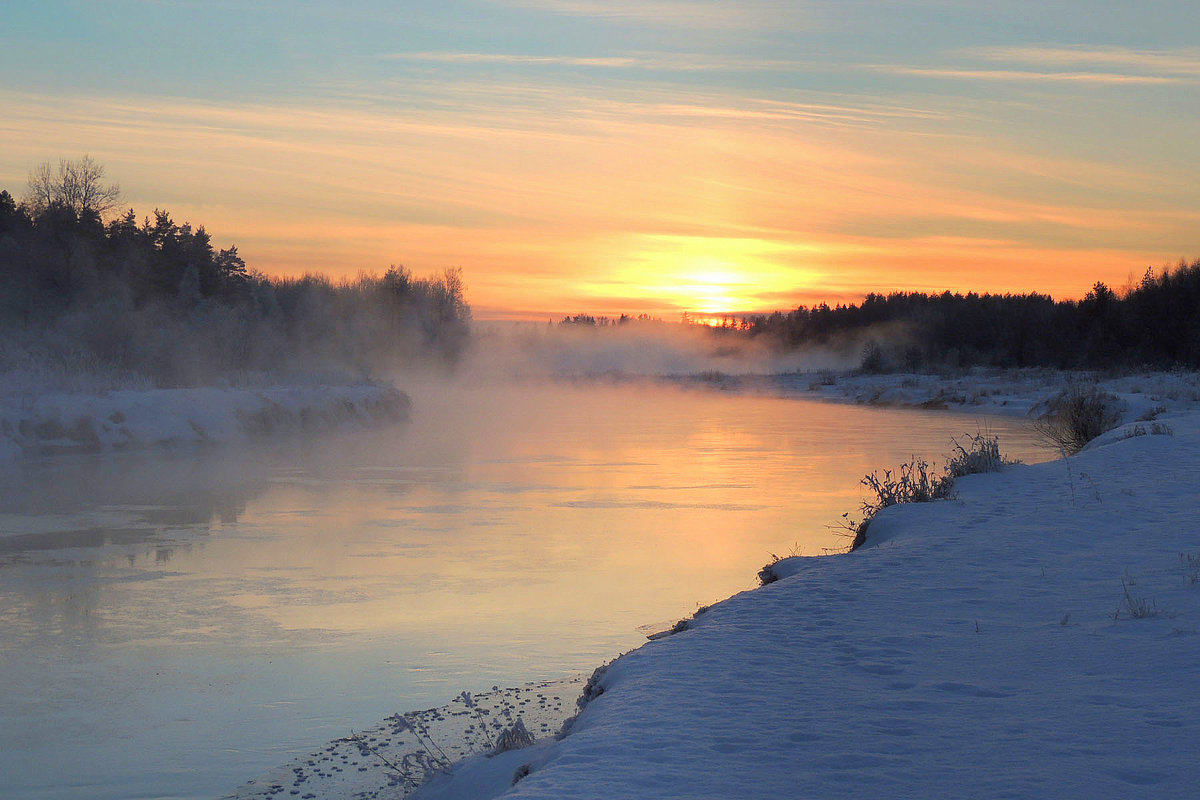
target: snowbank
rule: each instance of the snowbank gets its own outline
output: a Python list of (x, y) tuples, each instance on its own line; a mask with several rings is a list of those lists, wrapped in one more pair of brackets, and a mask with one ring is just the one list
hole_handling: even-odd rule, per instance
[(313, 386), (265, 389), (257, 391), (227, 388), (110, 391), (102, 393), (49, 393), (28, 397), (0, 396), (0, 463), (17, 459), (23, 454), (46, 454), (64, 452), (93, 452), (190, 443), (232, 443), (278, 432), (317, 430), (408, 418), (409, 398), (391, 386), (365, 384), (352, 386)]
[(415, 793), (414, 798), (725, 798), (830, 797), (1171, 797), (1194, 796), (1200, 777), (1194, 746), (1200, 739), (1200, 692), (1194, 674), (1200, 659), (1200, 487), (1192, 477), (1200, 458), (1200, 415), (1161, 418), (1155, 431), (1127, 426), (1073, 458), (959, 479), (957, 500), (891, 507), (875, 518), (866, 547), (847, 555), (796, 560), (793, 576), (717, 604), (676, 635), (652, 642), (612, 663), (597, 680), (600, 689), (562, 740), (528, 754), (516, 785), (506, 772), (481, 791), (479, 758)]
[(1200, 399), (1200, 374), (1192, 372), (1150, 372), (1114, 377), (1081, 372), (1073, 373), (1043, 369), (989, 369), (979, 368), (948, 376), (902, 373), (875, 375), (828, 371), (783, 373), (774, 375), (733, 375), (710, 373), (673, 377), (673, 381), (684, 385), (709, 387), (727, 391), (784, 396), (803, 396), (856, 404), (978, 411), (994, 414), (1021, 416), (1026, 414), (1039, 402), (1070, 384), (1097, 385), (1101, 390), (1120, 396), (1126, 401), (1128, 418), (1132, 420), (1161, 408), (1159, 413), (1193, 408)]

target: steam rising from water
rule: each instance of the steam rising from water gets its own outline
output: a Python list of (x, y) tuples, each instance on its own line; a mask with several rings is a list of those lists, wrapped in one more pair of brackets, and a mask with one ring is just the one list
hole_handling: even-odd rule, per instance
[(463, 377), (476, 380), (610, 375), (641, 376), (687, 375), (712, 371), (734, 374), (760, 374), (803, 370), (846, 369), (857, 364), (859, 350), (853, 343), (784, 353), (761, 340), (750, 340), (735, 332), (724, 332), (697, 325), (637, 321), (626, 324), (602, 326), (554, 325), (535, 323), (477, 323), (473, 345), (460, 371)]

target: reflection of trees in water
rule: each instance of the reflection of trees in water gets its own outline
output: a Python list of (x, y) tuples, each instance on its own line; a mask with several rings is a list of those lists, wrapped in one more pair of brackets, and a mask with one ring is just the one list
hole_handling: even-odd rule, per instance
[(104, 615), (92, 612), (103, 607), (102, 599), (103, 587), (95, 581), (70, 581), (61, 587), (50, 590), (23, 592), (17, 586), (8, 591), (0, 590), (0, 597), (3, 601), (3, 610), (0, 614), (0, 627), (4, 632), (5, 642), (14, 647), (26, 644), (34, 647), (69, 641), (95, 641), (101, 638), (101, 631), (105, 622)]
[(266, 491), (272, 460), (268, 454), (192, 450), (51, 458), (6, 470), (0, 481), (0, 629), (9, 643), (26, 642), (33, 647), (109, 641), (129, 634), (119, 610), (130, 592), (139, 593), (138, 583), (173, 576), (168, 570), (175, 556), (196, 548), (244, 515), (249, 503)]
[(49, 459), (40, 463), (14, 468), (0, 484), (0, 513), (9, 518), (7, 535), (0, 536), (0, 561), (51, 561), (84, 564), (111, 559), (120, 552), (133, 567), (141, 556), (160, 565), (169, 562), (176, 549), (188, 547), (221, 526), (235, 524), (245, 512), (249, 501), (265, 492), (271, 460), (231, 451), (208, 453), (193, 450), (189, 452), (122, 454)]

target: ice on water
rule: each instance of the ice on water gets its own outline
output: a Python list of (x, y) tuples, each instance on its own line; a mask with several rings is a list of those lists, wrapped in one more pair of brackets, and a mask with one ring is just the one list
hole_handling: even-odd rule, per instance
[(409, 796), (418, 786), (471, 755), (494, 752), (503, 748), (502, 739), (529, 740), (519, 734), (523, 730), (537, 740), (552, 736), (578, 711), (576, 700), (584, 685), (581, 677), (537, 682), (514, 688), (493, 687), (491, 691), (474, 694), (464, 692), (439, 708), (394, 714), (372, 728), (335, 739), (317, 751), (297, 758), (225, 796), (224, 800), (258, 800), (299, 798), (303, 800), (368, 800), (375, 797), (395, 800)]

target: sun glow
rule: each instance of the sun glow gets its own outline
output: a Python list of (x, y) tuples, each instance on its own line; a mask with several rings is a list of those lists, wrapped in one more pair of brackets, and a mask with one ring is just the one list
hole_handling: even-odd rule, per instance
[(604, 280), (589, 284), (588, 292), (597, 297), (619, 293), (625, 296), (655, 299), (695, 319), (720, 319), (721, 315), (758, 310), (777, 306), (781, 298), (799, 297), (805, 288), (813, 284), (814, 271), (801, 265), (805, 255), (802, 248), (762, 239), (689, 236), (639, 236), (634, 242), (622, 242), (624, 253), (615, 253), (609, 258), (624, 265), (611, 270)]
[(730, 311), (746, 305), (746, 282), (737, 271), (737, 265), (713, 260), (702, 260), (693, 268), (684, 267), (684, 280), (671, 290), (671, 296), (694, 312), (707, 315)]

